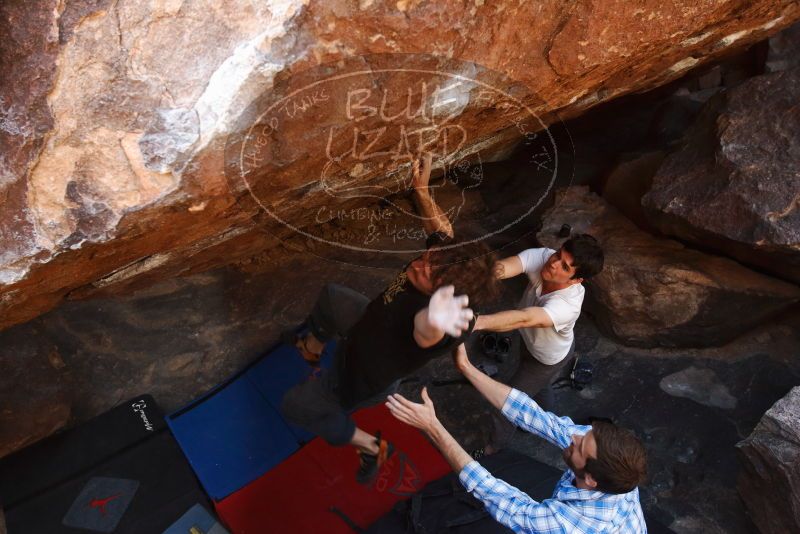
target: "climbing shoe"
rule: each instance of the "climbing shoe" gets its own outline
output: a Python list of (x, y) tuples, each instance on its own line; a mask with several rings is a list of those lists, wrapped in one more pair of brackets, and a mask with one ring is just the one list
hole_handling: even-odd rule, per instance
[(294, 346), (298, 351), (303, 359), (312, 367), (317, 368), (320, 366), (321, 354), (316, 353), (309, 350), (306, 345), (307, 329), (304, 328), (305, 325), (300, 325), (302, 326), (295, 330), (289, 330), (282, 332), (280, 338), (283, 343)]
[(381, 439), (379, 431), (376, 435), (375, 443), (378, 445), (378, 454), (372, 454), (362, 451), (358, 451), (360, 461), (358, 470), (356, 474), (356, 481), (361, 484), (370, 484), (378, 474), (381, 468), (388, 460), (394, 452), (394, 448), (393, 444), (385, 440)]

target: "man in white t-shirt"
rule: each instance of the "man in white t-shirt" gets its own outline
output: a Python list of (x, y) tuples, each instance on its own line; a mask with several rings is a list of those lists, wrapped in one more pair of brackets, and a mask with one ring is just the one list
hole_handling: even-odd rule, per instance
[[(572, 358), (574, 347), (574, 326), (579, 316), (585, 292), (581, 282), (602, 271), (604, 258), (602, 250), (594, 237), (582, 233), (567, 240), (558, 251), (547, 248), (529, 249), (498, 262), (495, 267), (497, 277), (504, 280), (525, 273), (530, 280), (517, 309), (478, 317), (474, 330), (504, 332), (519, 329), (522, 337), (520, 366), (509, 385), (533, 397), (541, 394), (539, 401), (546, 411), (552, 409), (552, 392), (550, 385)], [(506, 445), (513, 432), (513, 426), (504, 418), (496, 416), (494, 432), (488, 450), (497, 450)]]

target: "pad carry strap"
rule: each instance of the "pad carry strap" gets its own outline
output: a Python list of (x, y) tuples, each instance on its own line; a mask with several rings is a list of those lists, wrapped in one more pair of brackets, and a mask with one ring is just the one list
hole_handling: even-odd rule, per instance
[(331, 506), (329, 511), (333, 513), (342, 519), (354, 532), (358, 533), (362, 533), (366, 530), (358, 525), (341, 510), (335, 506)]

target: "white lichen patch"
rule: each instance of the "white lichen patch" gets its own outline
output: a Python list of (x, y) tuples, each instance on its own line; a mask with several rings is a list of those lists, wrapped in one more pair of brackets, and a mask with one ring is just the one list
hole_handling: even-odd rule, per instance
[(718, 43), (719, 46), (729, 46), (744, 37), (756, 32), (765, 31), (770, 29), (782, 21), (784, 17), (782, 16), (755, 27), (742, 30), (728, 35), (722, 38)]
[(272, 17), (259, 34), (239, 45), (211, 76), (205, 89), (194, 105), (200, 124), (200, 141), (195, 150), (199, 151), (215, 138), (229, 133), (242, 110), (263, 91), (269, 88), (275, 75), (297, 59), (283, 50), (274, 50), (272, 46), (280, 44), (280, 40), (287, 37), (293, 19), (300, 14), (308, 1), (299, 0), (293, 1), (277, 0), (270, 3)]
[(677, 62), (668, 68), (667, 71), (670, 73), (675, 73), (683, 71), (688, 69), (692, 67), (697, 64), (699, 60), (693, 57), (688, 57)]

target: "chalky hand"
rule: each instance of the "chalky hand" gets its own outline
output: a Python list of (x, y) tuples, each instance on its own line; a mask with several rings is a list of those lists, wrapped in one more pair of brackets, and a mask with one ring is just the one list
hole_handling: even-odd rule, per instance
[(430, 324), (437, 329), (443, 331), (452, 337), (456, 337), (460, 336), (462, 332), (468, 328), (470, 320), (474, 317), (473, 311), (468, 306), (468, 295), (454, 296), (454, 286), (450, 285), (439, 288), (431, 297), (428, 308), (428, 316)]

